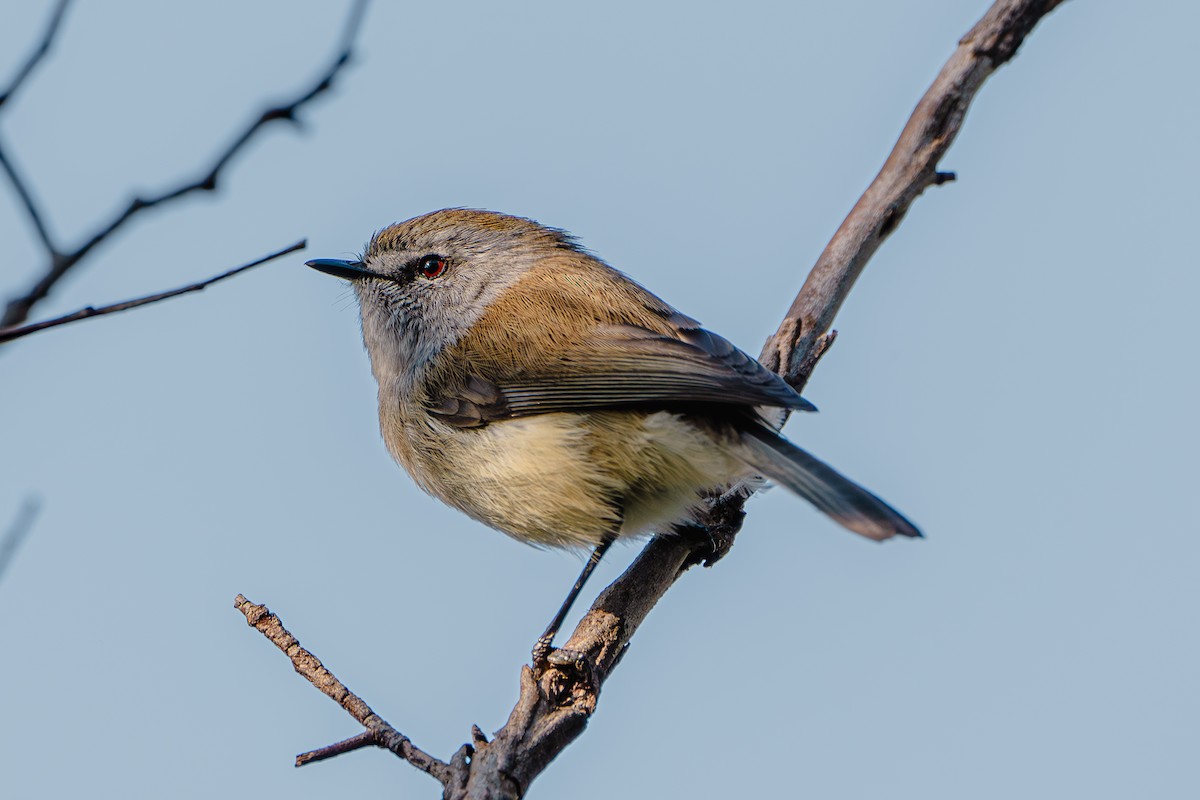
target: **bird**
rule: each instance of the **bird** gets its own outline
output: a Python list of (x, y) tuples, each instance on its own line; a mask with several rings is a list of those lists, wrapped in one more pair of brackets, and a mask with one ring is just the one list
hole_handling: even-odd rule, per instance
[(427, 213), (377, 231), (357, 259), (314, 259), (307, 266), (350, 282), (359, 302), (363, 340), (378, 387), (379, 425), (386, 448), (422, 490), (479, 521), (518, 540), (542, 547), (592, 550), (580, 576), (534, 648), (534, 660), (544, 659), (562, 622), (593, 570), (616, 539), (664, 533), (691, 519), (706, 493), (763, 479), (783, 485), (847, 529), (872, 540), (921, 536), (917, 528), (890, 505), (785, 438), (777, 428), (787, 412), (817, 410), (781, 377), (604, 262), (566, 232), (523, 217), (470, 208), (449, 208)]

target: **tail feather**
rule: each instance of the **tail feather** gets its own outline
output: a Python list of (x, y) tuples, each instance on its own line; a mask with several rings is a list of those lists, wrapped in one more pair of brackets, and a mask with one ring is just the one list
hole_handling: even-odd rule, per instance
[(901, 514), (877, 497), (764, 425), (750, 423), (739, 429), (740, 457), (768, 478), (790, 489), (847, 529), (880, 542), (895, 535), (921, 537), (920, 531)]

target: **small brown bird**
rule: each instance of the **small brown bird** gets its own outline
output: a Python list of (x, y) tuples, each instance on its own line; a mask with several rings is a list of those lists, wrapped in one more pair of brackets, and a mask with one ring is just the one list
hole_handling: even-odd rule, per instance
[(363, 337), (378, 384), (381, 431), (388, 449), (422, 489), (480, 521), (525, 542), (542, 546), (595, 548), (574, 589), (535, 648), (535, 658), (544, 657), (574, 598), (614, 538), (665, 531), (686, 518), (706, 491), (763, 476), (784, 485), (848, 529), (874, 540), (921, 534), (889, 505), (785, 439), (765, 417), (773, 409), (811, 411), (816, 409), (773, 372), (587, 252), (567, 233), (521, 218), (480, 210), (446, 209), (396, 224), (375, 235), (358, 261), (317, 259), (307, 265), (352, 282), (361, 306)]

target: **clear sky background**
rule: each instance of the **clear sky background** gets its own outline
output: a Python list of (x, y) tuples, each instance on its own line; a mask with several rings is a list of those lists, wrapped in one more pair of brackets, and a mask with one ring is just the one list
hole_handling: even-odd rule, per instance
[[(754, 354), (774, 328), (822, 247), (880, 165), (918, 98), (987, 1), (747, 3), (375, 3), (354, 64), (332, 94), (303, 111), (304, 131), (273, 127), (232, 164), (220, 193), (147, 213), (60, 286), (38, 317), (188, 283), (308, 236), (309, 250), (192, 297), (27, 338), (0, 353), (0, 528), (36, 493), (44, 510), (0, 588), (0, 779), (5, 797), (437, 797), (437, 784), (384, 752), (365, 751), (296, 771), (293, 755), (359, 732), (356, 723), (308, 684), (231, 606), (239, 591), (279, 612), (293, 632), (382, 715), (431, 753), (448, 758), (476, 724), (500, 728), (516, 696), (518, 667), (579, 568), (578, 557), (521, 546), (424, 496), (389, 459), (376, 432), (375, 390), (345, 285), (303, 267), (304, 258), (352, 256), (375, 229), (442, 206), (477, 206), (526, 215), (572, 231), (606, 260)], [(845, 533), (782, 490), (757, 498), (736, 549), (713, 570), (692, 570), (654, 611), (606, 688), (588, 731), (534, 784), (534, 796), (906, 798), (1193, 797), (1198, 782), (1197, 499), (1196, 346), (1197, 9), (1186, 3), (1072, 2), (1054, 12), (982, 91), (945, 163), (960, 181), (928, 192), (872, 261), (836, 323), (841, 335), (806, 391), (823, 412), (790, 423), (790, 436), (899, 506), (929, 537), (877, 546)], [(195, 174), (263, 105), (304, 87), (334, 53), (346, 8), (335, 3), (78, 3), (51, 57), (0, 119), (0, 132), (64, 243), (76, 243), (141, 188), (155, 190)], [(37, 240), (7, 186), (0, 190), (1, 293), (23, 290), (43, 268)], [(50, 4), (7, 2), (0, 32), (0, 76), (6, 81), (41, 31)], [(625, 546), (602, 567), (593, 594), (637, 553)]]

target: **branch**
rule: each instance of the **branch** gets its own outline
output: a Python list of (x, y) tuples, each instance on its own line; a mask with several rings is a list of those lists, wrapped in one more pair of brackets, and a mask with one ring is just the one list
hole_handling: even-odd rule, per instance
[[(702, 526), (677, 529), (675, 536), (653, 539), (618, 579), (602, 592), (562, 649), (551, 654), (551, 664), (539, 674), (527, 666), (521, 669), (519, 699), (507, 722), (490, 743), (478, 734), (450, 762), (449, 780), (443, 781), (445, 798), (478, 800), (522, 797), (535, 777), (583, 731), (598, 702), (599, 689), (620, 660), (636, 630), (660, 598), (691, 565), (712, 563), (727, 551), (741, 525), (748, 493), (737, 488), (710, 500)], [(1062, 0), (998, 0), (963, 39), (916, 108), (886, 162), (825, 249), (760, 359), (798, 388), (802, 387), (836, 335), (828, 328), (871, 255), (898, 224), (911, 204), (927, 187), (949, 181), (952, 175), (937, 172), (937, 164), (960, 130), (967, 108), (985, 79), (1016, 52), (1038, 21)]]
[(22, 86), (41, 61), (48, 53), (57, 34), (69, 0), (60, 0), (52, 14), (48, 25), (39, 44), (18, 71), (7, 88), (0, 92), (0, 107), (7, 103)]
[(767, 343), (759, 359), (800, 389), (810, 376), (802, 369), (808, 356), (818, 347), (817, 339), (829, 329), (835, 316), (871, 256), (898, 225), (915, 199), (928, 187), (954, 180), (954, 173), (937, 171), (937, 166), (961, 129), (968, 107), (985, 80), (1012, 57), (1039, 20), (1060, 4), (1063, 0), (998, 0), (965, 36), (916, 107), (887, 160), (822, 252), (776, 333)]
[(3, 537), (0, 541), (0, 578), (2, 578), (7, 569), (12, 562), (18, 549), (27, 537), (40, 510), (40, 503), (35, 497), (29, 497), (22, 504), (15, 518)]
[(188, 293), (201, 291), (214, 284), (285, 255), (304, 249), (307, 245), (306, 240), (301, 240), (291, 245), (263, 257), (205, 280), (174, 289), (97, 308), (89, 306), (69, 314), (41, 322), (20, 326), (0, 327), (0, 344), (46, 329), (90, 318), (114, 313), (154, 303)]
[[(935, 167), (960, 130), (967, 108), (985, 79), (1012, 57), (1036, 24), (1062, 0), (998, 0), (962, 40), (914, 111), (885, 164), (835, 234), (811, 272), (776, 334), (768, 341), (760, 360), (801, 388), (834, 338), (829, 325), (867, 262), (925, 188), (948, 180)], [(446, 796), (476, 798), (522, 797), (532, 781), (581, 732), (596, 705), (601, 684), (617, 664), (636, 629), (657, 602), (687, 568), (705, 558), (711, 564), (741, 527), (746, 493), (736, 490), (712, 500), (702, 522), (707, 530), (680, 530), (681, 535), (653, 539), (626, 571), (602, 592), (562, 649), (584, 655), (579, 662), (551, 667), (534, 682), (528, 668), (522, 669), (521, 696), (509, 720), (490, 745), (476, 748), (465, 793)]]
[(53, 240), (45, 223), (44, 218), (28, 187), (7, 156), (2, 140), (0, 140), (0, 165), (8, 177), (22, 205), (30, 219), (46, 252), (50, 259), (51, 269), (62, 261), (63, 257)]
[[(70, 0), (61, 0), (53, 12), (49, 23), (38, 46), (14, 76), (9, 86), (0, 95), (0, 109), (5, 105), (22, 86), (45, 56), (49, 53)], [(52, 263), (61, 257), (51, 238), (43, 217), (33, 198), (31, 193), (5, 154), (2, 144), (0, 144), (0, 162), (29, 217)]]
[(352, 58), (354, 42), (364, 14), (367, 0), (356, 0), (351, 10), (341, 42), (340, 50), (329, 66), (313, 85), (289, 101), (266, 109), (222, 152), (200, 177), (150, 196), (135, 196), (121, 213), (102, 226), (78, 248), (70, 252), (62, 252), (55, 246), (27, 189), (13, 169), (0, 144), (0, 161), (35, 226), (49, 256), (49, 264), (43, 276), (24, 294), (10, 300), (0, 321), (0, 326), (13, 326), (25, 321), (36, 303), (47, 297), (56, 284), (97, 246), (111, 236), (142, 211), (177, 200), (195, 192), (216, 190), (222, 169), (269, 123), (280, 120), (298, 123), (297, 112), (303, 106), (330, 89), (337, 75)]
[(253, 604), (240, 593), (235, 599), (235, 606), (246, 618), (248, 624), (256, 629), (290, 658), (297, 673), (341, 706), (368, 732), (327, 748), (297, 757), (297, 766), (369, 745), (383, 747), (445, 784), (449, 779), (450, 766), (422, 751), (369, 708), (366, 703), (346, 688), (312, 653), (301, 647), (298, 641), (282, 624), (281, 620), (265, 606)]

